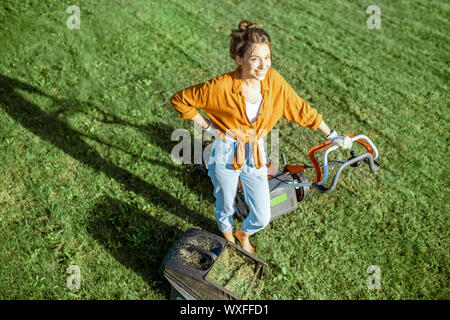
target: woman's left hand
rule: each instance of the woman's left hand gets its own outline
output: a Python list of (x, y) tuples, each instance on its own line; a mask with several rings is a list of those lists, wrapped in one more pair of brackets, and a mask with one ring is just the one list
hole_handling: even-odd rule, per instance
[(352, 141), (350, 137), (346, 136), (338, 136), (337, 132), (333, 129), (329, 135), (328, 134), (327, 138), (332, 144), (337, 145), (341, 148), (344, 149), (351, 149), (352, 147)]

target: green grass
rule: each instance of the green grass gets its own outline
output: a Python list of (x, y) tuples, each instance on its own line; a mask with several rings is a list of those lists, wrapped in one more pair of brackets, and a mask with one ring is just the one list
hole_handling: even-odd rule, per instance
[[(374, 175), (365, 167), (345, 171), (336, 190), (325, 196), (313, 191), (299, 209), (277, 220), (251, 238), (259, 257), (268, 263), (261, 299), (449, 299), (449, 166), (447, 161), (449, 136), (449, 5), (442, 1), (264, 1), (256, 7), (253, 1), (81, 1), (81, 30), (69, 30), (66, 26), (68, 4), (58, 1), (0, 1), (0, 233), (0, 299), (168, 299), (171, 288), (158, 271), (163, 258), (178, 237), (188, 228), (197, 227), (217, 233), (211, 182), (198, 175), (194, 166), (173, 163), (169, 154), (176, 143), (169, 140), (173, 130), (182, 127), (194, 132), (191, 121), (182, 121), (168, 102), (173, 92), (236, 68), (228, 53), (229, 33), (242, 18), (261, 23), (273, 38), (274, 66), (300, 94), (323, 114), (326, 122), (340, 133), (365, 134), (374, 141), (380, 152), (381, 169)], [(281, 120), (276, 128), (280, 130), (280, 151), (285, 153), (290, 163), (307, 161), (307, 149), (324, 141), (323, 135)], [(366, 8), (372, 3), (381, 7), (381, 30), (368, 30)], [(378, 265), (381, 271), (381, 290), (371, 290), (366, 287), (367, 266)], [(79, 265), (81, 272), (81, 290), (70, 290), (66, 286), (68, 265)]]

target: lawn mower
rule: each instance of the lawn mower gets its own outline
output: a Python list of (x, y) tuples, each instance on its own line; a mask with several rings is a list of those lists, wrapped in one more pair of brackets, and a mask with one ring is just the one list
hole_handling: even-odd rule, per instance
[[(357, 167), (362, 163), (368, 164), (372, 172), (376, 172), (381, 165), (375, 160), (378, 156), (378, 150), (370, 139), (363, 135), (343, 135), (350, 138), (352, 142), (355, 142), (363, 146), (367, 152), (357, 155), (355, 151), (351, 150), (351, 157), (344, 161), (328, 161), (328, 155), (339, 148), (339, 146), (328, 141), (312, 148), (308, 151), (308, 156), (312, 164), (291, 165), (287, 165), (284, 154), (281, 154), (284, 168), (280, 171), (274, 166), (273, 162), (269, 160), (267, 164), (268, 168), (268, 179), (270, 191), (271, 221), (298, 208), (298, 203), (305, 200), (309, 194), (311, 189), (313, 189), (321, 193), (331, 193), (335, 188), (343, 169), (347, 167)], [(249, 211), (248, 206), (245, 201), (244, 192), (240, 179), (235, 201), (235, 210), (237, 215), (240, 220), (244, 220), (248, 215)], [(333, 166), (337, 166), (337, 170), (329, 187), (325, 186), (329, 177), (329, 168)], [(309, 169), (314, 169), (315, 173), (315, 177), (313, 181), (308, 180), (304, 172)], [(206, 160), (202, 165), (198, 165), (199, 170), (204, 174), (207, 174), (207, 164)], [(320, 151), (324, 151), (321, 165), (318, 161), (315, 154)]]

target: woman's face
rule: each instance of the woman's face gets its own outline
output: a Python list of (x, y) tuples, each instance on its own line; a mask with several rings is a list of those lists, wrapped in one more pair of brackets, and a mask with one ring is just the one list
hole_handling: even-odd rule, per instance
[(247, 79), (255, 79), (260, 81), (264, 79), (267, 72), (271, 65), (271, 54), (270, 49), (268, 45), (264, 43), (258, 43), (253, 45), (251, 49), (246, 52), (243, 57), (236, 56), (236, 62), (242, 66), (242, 78)]

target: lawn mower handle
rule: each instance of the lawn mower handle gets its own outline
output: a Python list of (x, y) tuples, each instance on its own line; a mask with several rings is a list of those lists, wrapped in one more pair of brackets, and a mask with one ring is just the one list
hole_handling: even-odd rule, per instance
[[(337, 184), (338, 178), (342, 170), (349, 165), (350, 165), (364, 161), (368, 163), (372, 171), (374, 172), (379, 169), (379, 164), (374, 161), (378, 156), (378, 150), (369, 138), (363, 135), (359, 135), (355, 136), (351, 135), (344, 135), (351, 138), (352, 142), (357, 142), (365, 147), (368, 152), (362, 155), (350, 159), (343, 163), (338, 170), (333, 179), (332, 185), (328, 188), (323, 186), (328, 178), (328, 162), (327, 157), (330, 152), (338, 149), (338, 146), (333, 144), (329, 141), (310, 149), (308, 155), (314, 167), (316, 175), (315, 174), (315, 179), (312, 185), (315, 189), (322, 193), (327, 192), (331, 192)], [(323, 156), (324, 177), (322, 178), (321, 166), (315, 157), (315, 153), (325, 148), (329, 148), (325, 152)]]
[(320, 184), (313, 183), (311, 186), (321, 193), (328, 193), (332, 191), (333, 191), (337, 184), (339, 177), (339, 176), (344, 168), (358, 162), (363, 161), (369, 164), (370, 169), (374, 172), (375, 172), (379, 169), (380, 165), (374, 160), (374, 158), (371, 153), (364, 153), (364, 154), (353, 158), (343, 163), (339, 168), (334, 176), (331, 184), (328, 188)]

